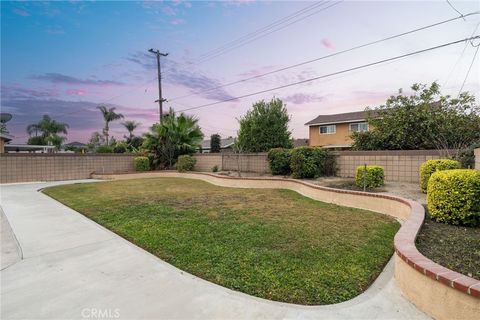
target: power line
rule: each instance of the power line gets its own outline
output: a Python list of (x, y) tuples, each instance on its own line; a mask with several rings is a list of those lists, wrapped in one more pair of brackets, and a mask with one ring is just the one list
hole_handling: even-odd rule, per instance
[(276, 29), (274, 29), (266, 33), (257, 36), (249, 40), (226, 49), (203, 59), (202, 59), (192, 64), (200, 64), (205, 62), (238, 48), (250, 43), (266, 36), (283, 29), (291, 25), (301, 21), (320, 12), (324, 11), (334, 6), (339, 4), (345, 0), (340, 0), (330, 5), (320, 9), (310, 14), (293, 21)]
[(465, 85), (471, 70), (475, 61), (477, 55), (480, 48), (480, 44), (476, 45), (476, 47), (477, 47), (470, 65), (466, 74), (463, 82), (458, 94), (458, 96), (460, 95)]
[(302, 9), (282, 18), (275, 21), (263, 27), (256, 30), (245, 35), (228, 42), (221, 46), (214, 49), (208, 51), (200, 56), (197, 60), (200, 60), (223, 49), (236, 43), (237, 42), (246, 40), (250, 37), (254, 36), (258, 33), (266, 31), (271, 28), (281, 24), (297, 16), (302, 14), (307, 11), (311, 10), (323, 4), (324, 0), (317, 2)]
[(446, 1), (450, 7), (460, 15), (460, 17), (464, 18), (463, 17), (463, 14), (452, 5), (449, 0), (446, 0)]
[[(258, 75), (238, 80), (224, 84), (213, 87), (205, 90), (199, 91), (176, 97), (168, 100), (173, 101), (185, 98), (194, 95), (196, 95), (212, 91), (218, 89), (234, 85), (240, 83), (260, 78), (269, 75), (301, 66), (349, 52), (386, 41), (400, 37), (437, 26), (457, 20), (463, 17), (455, 17), (450, 19), (445, 20), (432, 24), (395, 35), (384, 38), (337, 52), (324, 56), (316, 58), (278, 69)], [(466, 15), (464, 17), (467, 17), (472, 15), (476, 15), (480, 13), (478, 10), (477, 12), (473, 12)]]
[(455, 41), (413, 52), (381, 60), (374, 62), (351, 68), (312, 78), (276, 87), (247, 94), (219, 101), (198, 106), (180, 110), (178, 111), (180, 112), (202, 108), (215, 105), (226, 102), (231, 101), (264, 93), (292, 86), (309, 82), (329, 77), (336, 75), (353, 71), (369, 67), (383, 63), (407, 57), (426, 52), (438, 49), (466, 41), (474, 40), (480, 38), (480, 36), (473, 37), (467, 38)]
[[(454, 71), (457, 67), (459, 63), (463, 57), (465, 53), (468, 46), (468, 42), (465, 42), (465, 44), (460, 55), (456, 61), (453, 67), (449, 73), (447, 77), (445, 82), (444, 82), (443, 86), (446, 86), (450, 79), (453, 74)], [(478, 22), (476, 26), (470, 36), (473, 37), (477, 30), (480, 25), (480, 22)]]

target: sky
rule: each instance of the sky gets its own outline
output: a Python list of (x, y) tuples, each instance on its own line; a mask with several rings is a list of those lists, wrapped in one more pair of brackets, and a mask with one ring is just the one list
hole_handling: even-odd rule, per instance
[[(378, 65), (312, 81), (306, 80), (389, 58), (463, 39), (480, 34), (480, 14), (473, 15), (411, 34), (250, 80), (240, 81), (367, 43), (459, 16), (456, 10), (465, 15), (480, 10), (480, 1), (450, 1), (455, 10), (445, 1), (352, 1), (330, 0), (312, 2), (298, 1), (177, 1), (1, 1), (1, 112), (11, 113), (14, 118), (6, 125), (15, 143), (24, 143), (28, 138), (25, 126), (39, 121), (44, 114), (69, 125), (68, 142), (87, 142), (94, 131), (102, 132), (103, 119), (96, 107), (101, 104), (116, 108), (126, 119), (142, 123), (135, 133), (140, 135), (159, 119), (156, 59), (147, 49), (154, 48), (169, 54), (161, 60), (163, 97), (168, 100), (163, 107), (179, 111), (227, 100), (210, 106), (184, 111), (198, 118), (205, 137), (218, 132), (224, 137), (235, 136), (239, 127), (238, 121), (256, 101), (282, 98), (291, 117), (290, 128), (294, 138), (308, 138), (308, 128), (303, 124), (319, 115), (355, 111), (383, 104), (389, 96), (401, 89), (408, 94), (411, 84), (438, 81), (444, 94), (457, 95), (471, 65), (471, 70), (463, 88), (480, 98), (480, 54), (473, 58), (480, 41), (464, 42)], [(110, 134), (121, 140), (127, 133), (119, 121), (111, 124)], [(303, 83), (242, 98), (235, 98), (301, 81)]]

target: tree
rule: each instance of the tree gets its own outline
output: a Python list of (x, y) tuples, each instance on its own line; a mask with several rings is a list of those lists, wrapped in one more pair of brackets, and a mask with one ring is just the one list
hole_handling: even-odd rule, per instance
[(221, 150), (221, 138), (219, 134), (212, 134), (210, 140), (210, 152), (213, 153), (219, 153)]
[(413, 94), (409, 96), (401, 94), (390, 97), (385, 104), (375, 109), (367, 109), (368, 121), (373, 129), (368, 132), (354, 133), (352, 137), (354, 141), (353, 148), (359, 150), (396, 150), (435, 149), (444, 150), (447, 156), (453, 156), (449, 154), (449, 149), (463, 149), (475, 142), (480, 141), (480, 111), (479, 106), (475, 104), (475, 97), (467, 93), (462, 93), (456, 99), (448, 95), (443, 96), (440, 92), (440, 86), (435, 82), (429, 86), (417, 83), (412, 86)]
[(88, 148), (92, 151), (96, 151), (97, 148), (105, 144), (105, 139), (104, 135), (103, 135), (98, 132), (93, 132), (88, 143)]
[(140, 124), (140, 123), (133, 121), (126, 121), (121, 124), (126, 128), (129, 133), (129, 137), (127, 138), (132, 139), (134, 137), (133, 132)]
[(103, 135), (105, 136), (106, 140), (106, 145), (110, 144), (109, 143), (109, 124), (110, 122), (118, 120), (124, 118), (123, 114), (117, 113), (115, 111), (116, 107), (112, 107), (108, 109), (107, 108), (107, 107), (103, 105), (99, 105), (101, 106), (97, 106), (97, 107), (101, 112), (103, 116), (105, 122), (105, 126), (103, 130)]
[(164, 117), (163, 121), (152, 126), (149, 133), (145, 134), (143, 146), (148, 152), (154, 168), (163, 168), (172, 167), (179, 155), (194, 153), (201, 144), (203, 138), (203, 134), (198, 124), (198, 119), (181, 113), (178, 115), (170, 108), (168, 115)]
[[(69, 126), (67, 123), (58, 122), (47, 115), (42, 116), (42, 120), (37, 123), (31, 124), (27, 126), (27, 133), (31, 136), (27, 143), (29, 144), (54, 145), (59, 149), (61, 145), (66, 139), (66, 137), (59, 134), (67, 134)], [(31, 134), (35, 134), (33, 138)], [(37, 134), (40, 133), (40, 136)]]
[(265, 152), (273, 148), (281, 147), (284, 148), (292, 148), (291, 133), (288, 129), (288, 125), (290, 118), (281, 99), (274, 98), (269, 102), (261, 101), (257, 102), (253, 105), (253, 109), (249, 110), (244, 117), (239, 120), (240, 128), (238, 135), (238, 145), (243, 152)]

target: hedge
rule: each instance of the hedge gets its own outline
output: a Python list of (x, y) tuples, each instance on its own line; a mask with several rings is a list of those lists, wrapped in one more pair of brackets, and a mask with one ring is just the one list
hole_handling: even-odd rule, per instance
[(150, 165), (148, 157), (143, 156), (139, 156), (134, 158), (134, 166), (136, 171), (147, 171), (150, 169)]
[(189, 155), (182, 155), (178, 157), (177, 166), (176, 164), (178, 172), (192, 171), (196, 163), (196, 159), (193, 156)]
[(328, 150), (317, 147), (299, 147), (291, 150), (291, 156), (290, 167), (292, 171), (292, 176), (295, 178), (314, 178), (327, 175), (334, 174), (335, 170), (335, 157)]
[(459, 161), (447, 159), (440, 159), (436, 160), (428, 160), (422, 164), (420, 168), (420, 172), (421, 188), (422, 192), (426, 193), (429, 179), (432, 174), (437, 171), (455, 169), (460, 169), (461, 165)]
[(457, 225), (468, 225), (475, 226), (480, 225), (480, 171), (472, 169), (455, 169), (451, 170), (439, 171), (433, 173), (429, 179), (427, 191), (427, 206), (431, 218), (437, 221)]
[(382, 166), (370, 165), (366, 167), (366, 171), (364, 166), (358, 166), (356, 169), (355, 182), (357, 187), (363, 188), (365, 183), (365, 188), (372, 189), (384, 185), (384, 169)]
[(268, 153), (267, 157), (271, 173), (274, 175), (288, 175), (291, 173), (291, 169), (290, 165), (292, 149), (276, 148), (272, 148)]

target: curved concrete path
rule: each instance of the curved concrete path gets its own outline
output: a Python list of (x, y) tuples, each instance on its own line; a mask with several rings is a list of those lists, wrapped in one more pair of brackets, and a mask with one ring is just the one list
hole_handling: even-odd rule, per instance
[[(62, 182), (1, 185), (1, 204), (23, 254), (22, 260), (14, 262), (1, 271), (1, 319), (29, 318), (42, 319), (102, 318), (143, 319), (426, 319), (427, 317), (401, 296), (400, 292), (393, 279), (393, 260), (389, 262), (384, 271), (368, 290), (356, 298), (340, 304), (323, 306), (301, 306), (275, 302), (253, 297), (218, 286), (177, 269), (65, 206), (36, 190), (53, 185), (93, 181), (83, 180)], [(7, 244), (2, 241), (2, 252)], [(15, 242), (15, 237), (5, 238)]]

